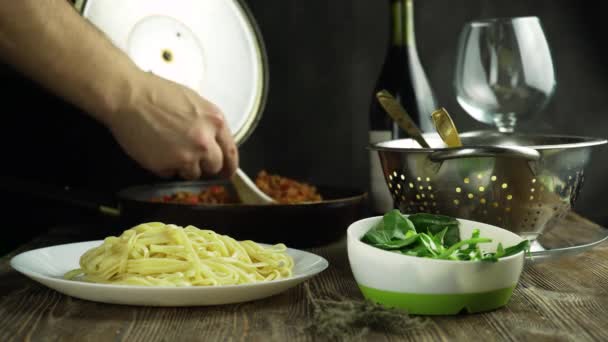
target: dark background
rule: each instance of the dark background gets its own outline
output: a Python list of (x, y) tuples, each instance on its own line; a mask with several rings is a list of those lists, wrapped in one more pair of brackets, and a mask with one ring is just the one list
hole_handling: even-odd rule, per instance
[[(367, 181), (367, 112), (373, 86), (383, 60), (388, 37), (389, 2), (385, 0), (247, 0), (264, 36), (269, 55), (271, 80), (268, 103), (261, 122), (254, 133), (241, 147), (242, 169), (252, 174), (261, 169), (318, 184), (329, 184), (365, 189)], [(557, 76), (557, 90), (552, 102), (530, 122), (523, 123), (518, 129), (524, 131), (608, 137), (605, 107), (608, 103), (608, 71), (601, 3), (546, 0), (483, 1), (479, 0), (427, 0), (415, 2), (417, 43), (421, 60), (440, 104), (449, 110), (461, 131), (487, 128), (466, 115), (455, 101), (452, 83), (457, 38), (461, 27), (466, 21), (485, 17), (534, 15), (540, 18), (552, 50)], [(70, 106), (5, 67), (1, 69), (3, 133), (0, 137), (3, 185), (15, 177), (32, 182), (66, 185), (110, 198), (114, 192), (126, 186), (159, 181), (125, 156), (106, 129)], [(53, 225), (67, 222), (106, 221), (91, 211), (2, 191), (3, 228), (9, 236), (0, 243), (0, 252)], [(594, 154), (586, 174), (586, 183), (575, 210), (605, 226), (608, 222), (603, 201), (608, 185), (602, 174), (608, 161), (608, 150), (600, 147)]]

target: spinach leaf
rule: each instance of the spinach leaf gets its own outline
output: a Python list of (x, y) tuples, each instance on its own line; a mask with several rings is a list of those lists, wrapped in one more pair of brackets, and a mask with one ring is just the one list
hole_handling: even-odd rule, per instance
[(384, 247), (387, 249), (397, 249), (412, 243), (418, 238), (415, 235), (416, 231), (412, 222), (401, 214), (398, 209), (394, 209), (385, 214), (380, 222), (366, 233), (363, 237), (362, 241), (380, 248)]
[(481, 258), (482, 261), (496, 261), (501, 258), (507, 257), (518, 253), (523, 251), (525, 252), (529, 252), (530, 242), (529, 240), (525, 240), (515, 245), (505, 248), (504, 249), (500, 242), (497, 247), (497, 251), (494, 253), (488, 253), (484, 254)]
[(477, 260), (488, 262), (497, 262), (499, 258), (493, 253), (490, 253), (483, 255), (478, 259)]
[(436, 234), (447, 228), (444, 238), (444, 244), (448, 247), (460, 241), (460, 233), (459, 229), (460, 223), (457, 219), (448, 216), (423, 213), (419, 213), (408, 216), (408, 218), (413, 224), (419, 233)]
[(444, 244), (444, 239), (446, 234), (448, 230), (447, 226), (445, 229), (433, 236), (434, 241), (439, 244), (443, 246)]
[[(481, 251), (478, 247), (477, 243), (470, 243), (472, 244), (468, 244), (467, 248), (461, 251), (462, 254), (467, 254), (471, 256), (477, 251)], [(473, 229), (471, 237), (471, 239), (475, 239), (480, 237), (480, 233), (479, 229)]]
[(525, 253), (530, 253), (530, 241), (526, 239), (526, 240), (523, 241), (513, 246), (508, 247), (504, 249), (504, 253), (503, 257), (514, 255), (522, 251), (527, 252)]
[(432, 257), (425, 245), (419, 243), (412, 247), (410, 246), (399, 251), (401, 254), (419, 257)]
[(415, 225), (407, 218), (401, 214), (399, 210), (395, 209), (385, 214), (383, 218), (384, 230), (393, 231), (393, 238), (405, 238), (405, 234), (409, 231), (416, 232)]
[(502, 243), (498, 243), (497, 248), (495, 255), (498, 258), (503, 257), (505, 254), (505, 249), (503, 247)]
[(386, 230), (380, 229), (372, 228), (363, 236), (362, 241), (369, 244), (374, 245), (381, 245), (388, 242), (392, 240), (392, 232), (384, 231)]
[(404, 239), (396, 240), (390, 240), (385, 242), (381, 242), (373, 244), (372, 245), (379, 248), (389, 250), (395, 249), (399, 249), (414, 243), (419, 239), (419, 235), (413, 231), (409, 231), (405, 234)]
[(481, 237), (479, 229), (474, 229), (469, 239), (461, 240), (460, 235), (459, 221), (452, 217), (422, 213), (414, 214), (407, 217), (403, 216), (397, 208), (386, 213), (380, 222), (366, 233), (361, 240), (366, 243), (378, 248), (411, 256), (450, 260), (482, 261), (495, 262), (501, 258), (516, 254), (522, 251), (529, 251), (530, 242), (526, 240), (513, 246), (505, 248), (499, 243), (495, 253), (485, 253), (477, 244), (491, 242), (491, 239)]
[(425, 246), (428, 252), (433, 256), (437, 256), (443, 253), (445, 249), (441, 244), (437, 243), (437, 241), (431, 236), (427, 234), (421, 233), (419, 235), (419, 239), (421, 243)]
[(478, 243), (491, 242), (492, 240), (488, 238), (470, 238), (472, 239), (463, 240), (451, 246), (438, 256), (439, 259), (447, 259), (451, 257), (455, 252), (461, 252), (460, 248), (465, 245), (469, 245), (473, 244), (477, 245)]

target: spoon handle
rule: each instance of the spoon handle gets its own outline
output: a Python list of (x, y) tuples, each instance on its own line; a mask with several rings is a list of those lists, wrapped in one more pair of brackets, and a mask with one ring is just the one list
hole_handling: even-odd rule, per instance
[(440, 108), (432, 113), (431, 116), (436, 129), (439, 134), (446, 144), (450, 147), (461, 147), (462, 143), (459, 137), (459, 134), (452, 119), (449, 114), (444, 108)]
[(267, 195), (259, 189), (253, 181), (247, 176), (243, 170), (239, 168), (231, 178), (231, 181), (242, 203), (247, 204), (259, 205), (260, 204), (271, 204), (275, 203), (274, 199)]
[(376, 94), (378, 100), (388, 114), (405, 132), (415, 140), (424, 148), (430, 148), (430, 146), (423, 137), (421, 131), (406, 111), (392, 95), (387, 90), (382, 90)]

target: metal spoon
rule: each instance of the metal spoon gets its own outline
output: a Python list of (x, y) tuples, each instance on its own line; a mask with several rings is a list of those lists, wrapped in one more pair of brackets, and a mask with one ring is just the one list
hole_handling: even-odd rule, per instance
[(426, 148), (430, 148), (430, 146), (423, 137), (421, 131), (398, 101), (386, 90), (381, 90), (376, 96), (378, 100), (389, 115), (404, 131), (420, 144), (421, 147)]
[(263, 204), (273, 204), (277, 203), (274, 199), (269, 196), (259, 189), (251, 179), (247, 176), (243, 170), (239, 168), (235, 173), (230, 179), (235, 190), (239, 198), (243, 204), (252, 204), (256, 205)]
[(441, 138), (445, 142), (448, 147), (461, 147), (462, 143), (459, 137), (459, 134), (452, 119), (449, 114), (445, 108), (440, 108), (432, 113), (431, 116), (436, 129)]

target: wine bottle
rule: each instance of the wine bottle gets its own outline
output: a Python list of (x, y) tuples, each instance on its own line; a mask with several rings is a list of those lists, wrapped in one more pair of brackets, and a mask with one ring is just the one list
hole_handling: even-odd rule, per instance
[[(388, 0), (391, 8), (390, 22), (390, 42), (382, 69), (373, 92), (369, 115), (370, 125), (369, 142), (373, 144), (382, 141), (407, 137), (385, 112), (376, 98), (376, 93), (383, 89), (388, 90), (404, 107), (423, 132), (429, 132), (434, 129), (432, 124), (430, 115), (437, 107), (434, 95), (420, 61), (417, 50), (414, 29), (414, 11), (413, 0)], [(393, 203), (385, 181), (377, 152), (370, 151), (370, 195), (372, 212), (383, 213), (393, 208)]]

